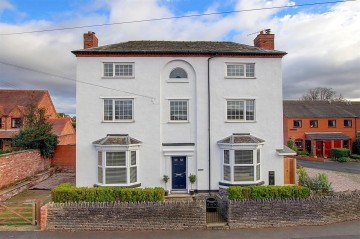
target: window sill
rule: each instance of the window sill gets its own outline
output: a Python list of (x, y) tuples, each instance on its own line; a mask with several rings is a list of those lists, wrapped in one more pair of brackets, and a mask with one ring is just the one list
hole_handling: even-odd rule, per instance
[(101, 77), (101, 79), (135, 79), (135, 77), (133, 76), (123, 76), (109, 77), (103, 77), (105, 76)]
[(105, 123), (133, 123), (136, 121), (134, 120), (120, 120), (114, 121), (116, 120), (112, 121), (105, 121), (103, 120), (100, 122)]
[(266, 182), (262, 181), (258, 180), (260, 181), (250, 182), (233, 182), (221, 181), (219, 182), (219, 186), (229, 187), (230, 186), (258, 186), (266, 184), (264, 183)]
[(257, 121), (253, 120), (243, 121), (245, 120), (226, 120), (223, 122), (228, 123), (257, 123)]
[(166, 123), (173, 124), (187, 124), (191, 122), (189, 121), (169, 121)]
[(104, 184), (99, 183), (92, 185), (95, 187), (119, 187), (130, 188), (134, 188), (141, 187), (141, 183), (125, 184)]
[(256, 79), (256, 77), (234, 77), (226, 76), (223, 78), (228, 79)]
[(168, 79), (167, 82), (170, 83), (189, 83), (189, 82), (188, 78), (177, 78), (175, 79)]

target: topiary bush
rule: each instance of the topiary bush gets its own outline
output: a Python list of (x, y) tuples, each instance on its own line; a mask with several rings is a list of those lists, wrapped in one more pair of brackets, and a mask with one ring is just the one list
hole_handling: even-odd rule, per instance
[(110, 187), (96, 187), (92, 188), (82, 187), (74, 187), (69, 183), (65, 183), (59, 185), (51, 191), (52, 199), (55, 203), (72, 202), (113, 202), (117, 201), (126, 202), (155, 202), (164, 201), (165, 192), (163, 188), (147, 188), (143, 189), (139, 188), (132, 188)]
[(332, 158), (336, 160), (338, 158), (345, 157), (349, 157), (350, 155), (350, 150), (345, 148), (333, 148), (330, 150), (331, 156)]
[(307, 198), (310, 196), (310, 192), (309, 188), (304, 187), (300, 186), (230, 186), (227, 190), (229, 200), (238, 200), (261, 199), (275, 199), (296, 198)]

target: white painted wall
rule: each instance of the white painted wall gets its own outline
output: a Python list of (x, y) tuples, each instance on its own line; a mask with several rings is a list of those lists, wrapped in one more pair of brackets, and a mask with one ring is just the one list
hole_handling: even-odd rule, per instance
[[(77, 186), (93, 186), (97, 181), (97, 155), (92, 142), (111, 134), (127, 133), (132, 137), (144, 142), (140, 148), (140, 159), (139, 176), (142, 187), (164, 186), (161, 180), (163, 174), (171, 175), (171, 166), (169, 150), (174, 154), (187, 156), (187, 173), (197, 174), (198, 179), (195, 188), (202, 190), (208, 190), (208, 128), (207, 57), (201, 57), (87, 57), (77, 57), (77, 74)], [(249, 133), (266, 141), (262, 151), (262, 179), (267, 183), (269, 170), (276, 172), (276, 184), (283, 184), (283, 158), (277, 155), (275, 150), (283, 147), (282, 140), (282, 91), (281, 58), (230, 58), (218, 57), (210, 60), (211, 106), (211, 189), (216, 190), (220, 179), (221, 171), (220, 149), (216, 142), (234, 133)], [(134, 97), (134, 123), (114, 123), (102, 122), (103, 110), (103, 102), (101, 97)], [(255, 99), (256, 119), (255, 123), (226, 123), (226, 97), (232, 98)], [(102, 61), (125, 62), (135, 62), (135, 79), (102, 79)], [(255, 63), (256, 79), (225, 79), (226, 69), (225, 62), (234, 62)], [(189, 99), (189, 122), (183, 123), (169, 123), (169, 99)], [(187, 71), (189, 82), (185, 83), (174, 83), (168, 82), (168, 76), (173, 67), (182, 67)], [(161, 143), (195, 143), (194, 147), (164, 148)], [(118, 91), (100, 88), (80, 83), (82, 81), (119, 90)], [(139, 95), (154, 97), (155, 101)], [(136, 96), (124, 92), (135, 92)]]

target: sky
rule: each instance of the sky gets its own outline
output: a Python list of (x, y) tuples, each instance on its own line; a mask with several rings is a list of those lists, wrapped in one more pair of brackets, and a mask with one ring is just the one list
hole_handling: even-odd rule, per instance
[(328, 87), (350, 100), (360, 100), (360, 0), (290, 8), (279, 8), (187, 18), (182, 18), (98, 27), (86, 27), (60, 31), (46, 31), (34, 33), (23, 33), (33, 31), (125, 22), (158, 18), (168, 18), (186, 15), (235, 11), (307, 4), (336, 1), (329, 0), (192, 0), (0, 0), (0, 89), (45, 89), (49, 91), (57, 111), (72, 115), (76, 114), (75, 82), (76, 78), (76, 58), (70, 51), (83, 48), (83, 33), (90, 31), (96, 32), (100, 46), (131, 40), (188, 40), (231, 41), (253, 46), (254, 33), (270, 28), (275, 35), (275, 49), (289, 53), (283, 58), (283, 91), (284, 99), (298, 99), (311, 88), (320, 87)]

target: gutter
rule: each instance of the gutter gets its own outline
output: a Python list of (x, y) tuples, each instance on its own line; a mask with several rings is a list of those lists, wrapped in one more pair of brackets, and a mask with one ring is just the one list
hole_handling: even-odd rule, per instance
[(210, 60), (218, 56), (216, 53), (214, 56), (208, 58), (207, 61), (208, 70), (207, 68), (208, 74), (207, 80), (208, 86), (208, 152), (209, 156), (208, 163), (208, 171), (209, 169), (208, 176), (208, 184), (209, 182), (208, 189), (209, 194), (211, 191), (211, 116), (211, 103), (210, 98), (211, 100), (210, 89)]

